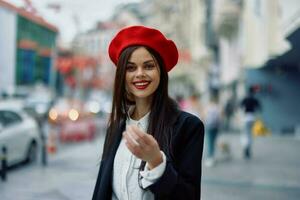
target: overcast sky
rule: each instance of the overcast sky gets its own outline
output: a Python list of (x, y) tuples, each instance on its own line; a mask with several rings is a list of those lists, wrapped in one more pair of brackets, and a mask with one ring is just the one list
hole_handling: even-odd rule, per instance
[[(106, 20), (112, 15), (114, 7), (122, 3), (134, 2), (138, 2), (141, 0), (31, 0), (32, 4), (37, 10), (40, 15), (49, 22), (58, 27), (60, 31), (61, 38), (64, 43), (69, 43), (77, 31), (75, 21), (78, 21), (78, 26), (80, 31), (86, 30), (94, 26), (97, 21), (102, 20)], [(59, 4), (61, 7), (60, 11), (56, 12), (52, 9), (49, 9), (47, 5), (54, 3)], [(15, 5), (20, 6), (24, 5), (25, 0), (4, 0)]]

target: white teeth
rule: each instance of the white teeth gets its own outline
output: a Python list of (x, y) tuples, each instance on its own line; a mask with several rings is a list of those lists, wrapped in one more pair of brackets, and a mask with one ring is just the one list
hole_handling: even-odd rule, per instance
[(148, 82), (143, 82), (139, 83), (135, 83), (136, 86), (143, 86), (148, 84)]

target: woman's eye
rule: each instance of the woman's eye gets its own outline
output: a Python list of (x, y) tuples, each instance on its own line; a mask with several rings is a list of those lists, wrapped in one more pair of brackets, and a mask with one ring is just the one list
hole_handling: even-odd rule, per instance
[(148, 64), (144, 66), (146, 67), (144, 68), (149, 69), (153, 69), (155, 67), (154, 64)]
[(134, 71), (135, 69), (135, 67), (131, 65), (127, 65), (126, 68), (127, 71)]

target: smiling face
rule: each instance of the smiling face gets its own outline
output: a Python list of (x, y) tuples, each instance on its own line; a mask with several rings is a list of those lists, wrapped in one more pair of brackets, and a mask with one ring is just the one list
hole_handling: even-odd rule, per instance
[(142, 99), (146, 100), (150, 100), (158, 87), (160, 80), (160, 70), (156, 60), (147, 50), (147, 49), (143, 47), (139, 47), (132, 53), (127, 63), (126, 68), (126, 87), (129, 93), (131, 93), (136, 101)]

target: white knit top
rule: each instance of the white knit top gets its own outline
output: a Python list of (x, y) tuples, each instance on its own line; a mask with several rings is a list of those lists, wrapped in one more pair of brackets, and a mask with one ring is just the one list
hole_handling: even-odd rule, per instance
[[(113, 168), (113, 178), (112, 187), (113, 189), (112, 200), (154, 200), (154, 195), (150, 190), (146, 188), (157, 181), (162, 175), (165, 170), (166, 166), (166, 158), (165, 154), (161, 151), (163, 158), (163, 162), (158, 166), (151, 170), (148, 170), (147, 163), (144, 170), (139, 173), (143, 177), (141, 182), (142, 188), (140, 188), (138, 181), (138, 176), (139, 168), (141, 160), (136, 157), (131, 153), (127, 147), (123, 138), (122, 139), (119, 146), (115, 156)], [(144, 116), (144, 117), (137, 121), (130, 118), (126, 121), (126, 126), (128, 125), (135, 124), (145, 132), (146, 132), (148, 127), (149, 113)]]

